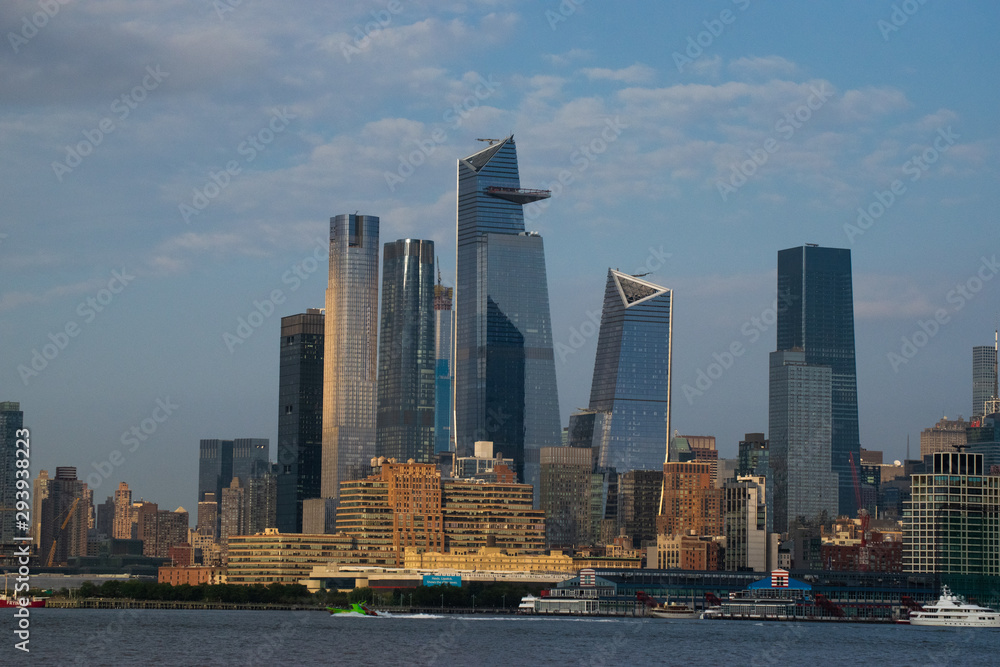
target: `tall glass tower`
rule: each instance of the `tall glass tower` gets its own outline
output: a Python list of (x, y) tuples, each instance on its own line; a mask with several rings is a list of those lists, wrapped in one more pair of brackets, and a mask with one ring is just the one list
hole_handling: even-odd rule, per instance
[(414, 458), (416, 463), (430, 463), (434, 450), (435, 373), (434, 266), (434, 241), (406, 239), (384, 244), (382, 305), (380, 333), (375, 455), (395, 458), (402, 463)]
[(667, 439), (669, 434), (672, 336), (672, 290), (609, 268), (607, 280), (590, 397), (590, 410), (607, 412), (610, 417), (607, 433), (601, 440), (598, 465), (623, 473), (632, 470), (661, 470), (667, 458)]
[(325, 314), (319, 309), (310, 308), (304, 313), (283, 317), (281, 323), (277, 460), (278, 466), (276, 519), (279, 531), (283, 533), (302, 533), (302, 504), (305, 499), (321, 497), (322, 423)]
[(777, 351), (804, 350), (806, 364), (830, 366), (832, 372), (831, 427), (831, 450), (832, 470), (839, 475), (838, 505), (840, 514), (854, 515), (857, 511), (849, 459), (852, 454), (856, 462), (860, 460), (851, 257), (850, 250), (807, 245), (778, 251)]
[(454, 323), (452, 306), (453, 296), (453, 289), (442, 285), (439, 278), (434, 290), (435, 329), (436, 334), (435, 343), (435, 400), (434, 447), (435, 453), (451, 451), (452, 447), (451, 443), (453, 414), (452, 400), (454, 365), (452, 360), (453, 350), (453, 333)]
[(340, 481), (366, 478), (375, 449), (375, 433), (379, 251), (379, 217), (343, 213), (331, 219), (328, 287), (326, 291), (322, 462), (321, 495), (338, 502)]
[(973, 384), (972, 389), (973, 396), (972, 411), (973, 417), (982, 416), (989, 413), (983, 408), (989, 399), (996, 398), (997, 374), (997, 348), (993, 346), (973, 346), (972, 369)]
[(18, 402), (0, 402), (0, 463), (3, 467), (0, 471), (0, 546), (14, 546), (15, 528), (15, 515), (17, 495), (17, 471), (22, 469), (16, 467), (18, 431), (23, 428), (23, 413)]
[(494, 451), (513, 459), (519, 479), (534, 486), (538, 500), (539, 449), (562, 444), (543, 243), (538, 233), (525, 231), (523, 205), (551, 196), (548, 191), (523, 189), (520, 185), (514, 138), (510, 136), (458, 162), (455, 377), (456, 443), (458, 456), (472, 456), (474, 441), (494, 441)]

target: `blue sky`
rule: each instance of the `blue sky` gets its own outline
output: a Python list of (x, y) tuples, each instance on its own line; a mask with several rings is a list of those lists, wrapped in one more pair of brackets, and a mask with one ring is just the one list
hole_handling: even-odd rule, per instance
[[(674, 289), (673, 427), (682, 433), (716, 435), (723, 456), (733, 456), (742, 433), (767, 430), (767, 354), (773, 350), (776, 251), (805, 243), (852, 248), (862, 445), (902, 459), (908, 434), (915, 455), (921, 430), (943, 416), (971, 413), (971, 346), (990, 342), (1000, 311), (997, 253), (997, 4), (989, 2), (620, 2), (306, 2), (97, 0), (48, 5), (16, 0), (0, 5), (0, 194), (0, 338), (0, 400), (20, 401), (33, 436), (32, 472), (67, 464), (100, 478), (94, 497), (100, 503), (121, 480), (164, 508), (195, 505), (198, 439), (212, 437), (276, 437), (279, 317), (323, 305), (326, 263), (315, 259), (333, 214), (358, 211), (380, 216), (382, 242), (407, 237), (435, 239), (446, 282), (454, 270), (456, 159), (482, 149), (476, 138), (516, 135), (523, 186), (554, 189), (546, 208), (525, 213), (545, 240), (562, 415), (587, 404), (596, 338), (588, 324), (601, 304), (607, 268), (650, 271), (649, 279)], [(258, 324), (234, 345), (240, 318)]]

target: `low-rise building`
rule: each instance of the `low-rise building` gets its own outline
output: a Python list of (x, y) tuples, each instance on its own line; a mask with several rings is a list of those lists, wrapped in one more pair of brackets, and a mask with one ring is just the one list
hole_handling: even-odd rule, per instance
[(427, 569), (432, 570), (449, 569), (462, 571), (467, 570), (484, 570), (502, 572), (542, 572), (575, 573), (578, 567), (573, 558), (555, 549), (548, 554), (540, 553), (519, 553), (496, 547), (483, 547), (478, 549), (466, 550), (454, 550), (448, 553), (432, 552), (421, 552), (415, 548), (406, 548), (405, 553), (405, 568), (410, 569)]
[(193, 586), (204, 584), (214, 585), (227, 583), (227, 576), (226, 569), (221, 567), (193, 566), (189, 567), (169, 566), (159, 567), (158, 576), (158, 583), (164, 583), (176, 586), (185, 584)]

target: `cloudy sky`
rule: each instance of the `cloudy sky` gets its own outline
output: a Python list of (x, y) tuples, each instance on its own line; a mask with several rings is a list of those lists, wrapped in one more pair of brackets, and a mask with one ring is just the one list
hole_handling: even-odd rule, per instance
[(1000, 4), (982, 2), (637, 2), (477, 0), (438, 2), (340, 0), (336, 3), (184, 0), (9, 0), (0, 5), (0, 338), (0, 400), (19, 400), (32, 433), (32, 472), (71, 464), (91, 480), (98, 503), (122, 480), (160, 507), (194, 509), (199, 438), (276, 437), (279, 317), (323, 305), (326, 266), (323, 245), (331, 215), (357, 211), (380, 216), (382, 242), (410, 236), (435, 240), (446, 283), (454, 270), (456, 159), (482, 149), (476, 138), (516, 135), (523, 186), (553, 189), (548, 205), (525, 213), (545, 239), (562, 416), (587, 403), (596, 342), (590, 318), (599, 311), (608, 267), (639, 273), (675, 290), (673, 426), (682, 433), (716, 435), (723, 456), (733, 456), (742, 433), (767, 430), (767, 354), (773, 350), (776, 251), (808, 242), (852, 249), (862, 445), (902, 459), (908, 435), (916, 454), (920, 431), (942, 417), (971, 413), (971, 346), (991, 342), (1000, 310), (997, 252), (997, 30)]

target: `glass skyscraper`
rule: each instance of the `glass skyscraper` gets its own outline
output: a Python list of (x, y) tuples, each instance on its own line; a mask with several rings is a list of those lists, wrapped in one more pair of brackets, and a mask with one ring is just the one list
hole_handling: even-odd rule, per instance
[(283, 317), (281, 321), (277, 463), (278, 467), (276, 520), (279, 531), (283, 533), (302, 533), (302, 502), (306, 499), (320, 497), (321, 489), (323, 374), (325, 317), (321, 309), (308, 309), (306, 313)]
[(598, 465), (603, 468), (613, 468), (621, 473), (633, 470), (661, 470), (666, 459), (670, 417), (671, 360), (672, 344), (672, 290), (610, 268), (608, 273), (590, 397), (590, 411), (605, 412), (611, 421), (602, 425), (605, 432), (594, 443), (599, 445)]
[(797, 520), (813, 521), (825, 512), (832, 521), (838, 513), (838, 476), (831, 470), (832, 448), (832, 374), (829, 366), (807, 364), (805, 352), (800, 351), (777, 351), (770, 354), (769, 389), (769, 423), (768, 463), (774, 482), (774, 531), (784, 532), (794, 526)]
[(344, 213), (331, 219), (328, 287), (326, 291), (322, 463), (321, 496), (338, 502), (340, 481), (361, 479), (367, 476), (375, 449), (375, 434), (379, 253), (379, 217)]
[(430, 463), (434, 450), (435, 386), (434, 241), (406, 239), (384, 244), (382, 305), (380, 331), (375, 455), (396, 459), (400, 462)]
[(539, 448), (562, 444), (543, 242), (537, 233), (524, 230), (523, 205), (549, 197), (549, 192), (520, 187), (515, 141), (511, 135), (458, 162), (455, 378), (456, 443), (458, 456), (471, 456), (475, 441), (494, 441), (494, 451), (514, 460), (518, 478), (534, 486), (538, 502)]
[(838, 513), (853, 516), (856, 512), (853, 484), (849, 461), (852, 454), (856, 463), (860, 460), (851, 257), (850, 250), (807, 245), (778, 251), (777, 351), (804, 350), (806, 364), (829, 366), (832, 374), (831, 425), (832, 470), (839, 475)]
[(451, 430), (453, 418), (452, 400), (454, 366), (452, 361), (453, 351), (453, 329), (454, 325), (452, 305), (453, 289), (440, 284), (440, 278), (434, 292), (435, 328), (435, 354), (436, 358), (435, 375), (434, 453), (451, 451)]
[[(17, 496), (17, 471), (23, 469), (16, 467), (18, 431), (23, 428), (23, 413), (18, 402), (0, 402), (0, 463), (3, 467), (0, 471), (0, 546), (14, 546), (15, 528), (15, 515)], [(19, 531), (22, 535), (27, 531)]]
[(972, 403), (973, 407), (972, 413), (973, 417), (985, 415), (984, 407), (987, 400), (995, 398), (997, 379), (997, 351), (995, 346), (973, 346), (972, 371), (973, 385), (972, 389), (973, 397)]

